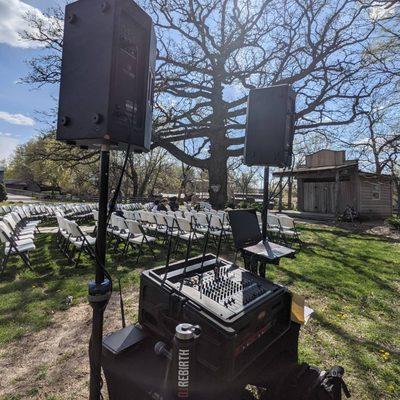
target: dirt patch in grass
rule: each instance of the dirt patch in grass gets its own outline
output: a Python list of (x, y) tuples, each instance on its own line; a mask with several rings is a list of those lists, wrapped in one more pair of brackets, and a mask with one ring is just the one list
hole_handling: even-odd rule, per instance
[[(50, 400), (67, 399), (88, 399), (88, 382), (89, 376), (88, 345), (91, 327), (91, 307), (85, 302), (81, 302), (65, 311), (55, 313), (52, 325), (48, 328), (25, 336), (20, 340), (3, 348), (0, 352), (0, 369), (1, 373), (0, 388), (0, 400), (32, 399)], [(113, 295), (105, 314), (104, 332), (111, 332), (121, 327), (119, 308), (119, 299), (118, 295)], [(137, 308), (137, 290), (134, 295), (134, 290), (125, 290), (125, 295), (127, 314), (130, 321), (134, 321), (134, 313)]]

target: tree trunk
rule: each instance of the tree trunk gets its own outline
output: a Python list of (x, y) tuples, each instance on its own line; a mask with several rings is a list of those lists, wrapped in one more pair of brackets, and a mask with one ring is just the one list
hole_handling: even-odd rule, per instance
[(224, 153), (217, 152), (212, 154), (209, 161), (209, 166), (208, 170), (209, 178), (209, 186), (210, 202), (214, 209), (224, 209), (227, 201), (227, 159)]
[(138, 195), (139, 185), (139, 180), (138, 175), (136, 169), (132, 168), (132, 176), (133, 192), (133, 196), (135, 199)]
[(339, 206), (340, 188), (340, 178), (339, 171), (336, 171), (335, 180), (335, 184), (334, 188), (335, 194), (335, 208), (334, 206), (335, 212), (335, 221), (336, 223), (339, 219), (339, 213), (340, 211)]
[(292, 195), (293, 185), (293, 181), (291, 176), (289, 176), (288, 179), (288, 201), (287, 205), (289, 210), (293, 209), (292, 208)]
[(397, 209), (396, 211), (397, 215), (400, 215), (400, 180), (396, 179), (395, 182), (396, 189), (397, 193)]

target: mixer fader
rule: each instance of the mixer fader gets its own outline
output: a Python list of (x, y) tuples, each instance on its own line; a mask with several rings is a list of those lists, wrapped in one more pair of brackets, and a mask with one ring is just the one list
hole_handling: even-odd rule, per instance
[(197, 273), (183, 280), (183, 285), (198, 290), (200, 298), (204, 296), (222, 305), (233, 312), (237, 312), (248, 304), (264, 295), (272, 292), (272, 290), (267, 288), (261, 282), (257, 282), (254, 275), (242, 269), (230, 265), (212, 269), (204, 273)]

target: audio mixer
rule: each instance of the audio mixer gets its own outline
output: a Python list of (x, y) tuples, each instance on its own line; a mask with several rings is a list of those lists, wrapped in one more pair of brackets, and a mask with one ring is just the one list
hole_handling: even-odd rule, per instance
[(179, 275), (169, 281), (180, 292), (195, 301), (202, 304), (204, 308), (215, 314), (216, 317), (222, 317), (228, 320), (232, 318), (239, 312), (250, 306), (254, 303), (273, 293), (277, 289), (276, 285), (270, 283), (257, 277), (248, 271), (229, 265), (223, 265), (207, 270), (210, 262), (203, 264), (203, 272), (199, 272), (195, 270), (188, 273), (188, 276), (181, 279)]
[(177, 262), (166, 267), (160, 267), (142, 272), (139, 308), (139, 321), (144, 328), (166, 341), (171, 341), (176, 325), (184, 322), (201, 326), (202, 332), (199, 342), (199, 364), (227, 380), (233, 379), (246, 368), (276, 340), (289, 329), (290, 322), (291, 294), (286, 288), (258, 276), (227, 261), (210, 254)]

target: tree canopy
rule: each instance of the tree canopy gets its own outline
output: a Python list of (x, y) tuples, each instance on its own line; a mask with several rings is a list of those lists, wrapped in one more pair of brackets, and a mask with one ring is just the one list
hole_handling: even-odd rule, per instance
[[(247, 96), (250, 89), (284, 83), (291, 84), (297, 94), (296, 129), (298, 149), (307, 147), (308, 137), (312, 141), (320, 135), (329, 143), (334, 143), (340, 131), (366, 115), (364, 102), (368, 102), (372, 94), (391, 84), (398, 75), (396, 51), (398, 44), (398, 32), (395, 28), (397, 12), (381, 13), (383, 2), (378, 0), (143, 0), (139, 3), (151, 14), (155, 23), (158, 42), (155, 121), (153, 139), (153, 148), (161, 147), (188, 166), (208, 172), (210, 198), (214, 207), (222, 207), (227, 199), (228, 171), (231, 157), (241, 157), (243, 150)], [(36, 15), (26, 16), (33, 30), (24, 34), (25, 39), (44, 44), (43, 55), (29, 60), (31, 71), (24, 81), (37, 85), (59, 83), (62, 46), (62, 9), (49, 10), (44, 19)]]

